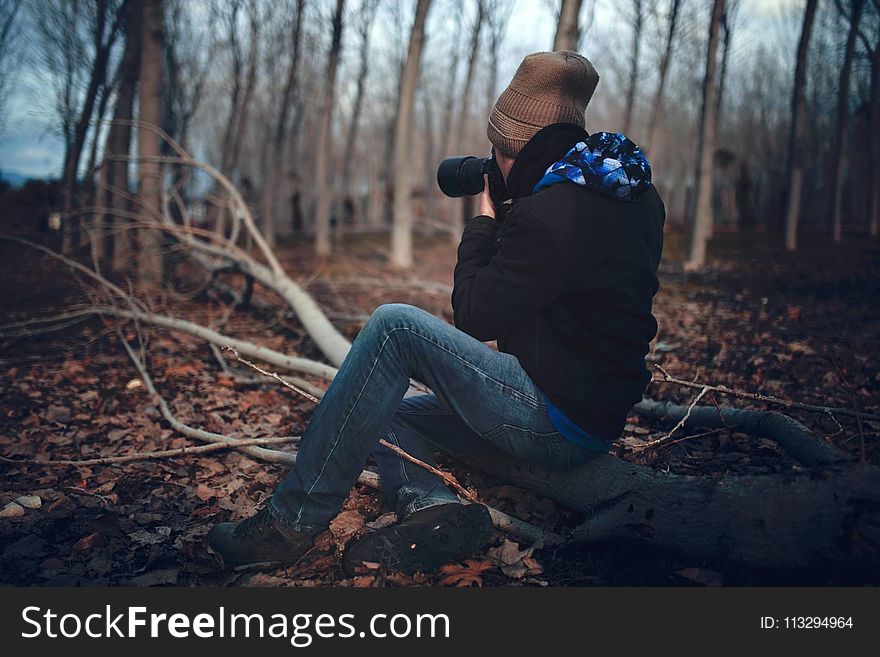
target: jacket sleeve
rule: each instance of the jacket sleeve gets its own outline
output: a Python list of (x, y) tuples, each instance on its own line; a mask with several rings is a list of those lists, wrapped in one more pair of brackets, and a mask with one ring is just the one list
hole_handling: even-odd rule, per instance
[(482, 341), (497, 339), (529, 320), (561, 294), (565, 281), (565, 264), (562, 260), (563, 253), (557, 246), (555, 238), (542, 222), (520, 206), (515, 206), (508, 219), (497, 252), (493, 252), (493, 241), (499, 225), (492, 219), (482, 216), (474, 217), (467, 222), (458, 251), (458, 260), (455, 268), (452, 298), (455, 327)]

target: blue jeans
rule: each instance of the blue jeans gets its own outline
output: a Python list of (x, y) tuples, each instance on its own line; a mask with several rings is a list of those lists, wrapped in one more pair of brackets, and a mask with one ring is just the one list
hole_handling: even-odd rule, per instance
[[(499, 352), (427, 312), (408, 304), (385, 304), (376, 309), (356, 339), (301, 439), (296, 466), (274, 492), (268, 508), (277, 521), (292, 529), (304, 531), (322, 530), (338, 512), (371, 452), (378, 463), (383, 492), (401, 519), (431, 505), (459, 502), (458, 497), (438, 477), (378, 444), (381, 437), (428, 464), (435, 465), (431, 447), (459, 455), (496, 454), (498, 449), (525, 461), (555, 467), (572, 467), (598, 454), (564, 438), (550, 422), (541, 392), (513, 355)], [(411, 377), (428, 385), (435, 393), (405, 397)]]

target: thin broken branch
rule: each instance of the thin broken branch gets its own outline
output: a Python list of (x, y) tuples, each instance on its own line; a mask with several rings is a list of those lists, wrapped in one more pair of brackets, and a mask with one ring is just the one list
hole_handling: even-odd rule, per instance
[(830, 415), (838, 414), (870, 420), (880, 420), (880, 414), (857, 413), (851, 409), (843, 407), (834, 407), (808, 404), (764, 394), (736, 390), (723, 385), (714, 385), (679, 379), (671, 375), (658, 363), (653, 366), (662, 374), (663, 378), (659, 379), (652, 379), (652, 383), (669, 383), (685, 387), (709, 391), (755, 401), (778, 405), (789, 408)]
[(243, 439), (238, 440), (234, 443), (212, 443), (196, 446), (187, 446), (174, 449), (132, 453), (123, 455), (88, 459), (65, 459), (59, 460), (19, 459), (0, 456), (0, 461), (11, 464), (16, 464), (50, 466), (73, 466), (82, 467), (87, 466), (120, 464), (144, 460), (150, 460), (198, 455), (219, 451), (257, 445), (271, 445), (286, 444), (298, 441), (300, 436), (285, 436), (283, 437), (270, 437)]

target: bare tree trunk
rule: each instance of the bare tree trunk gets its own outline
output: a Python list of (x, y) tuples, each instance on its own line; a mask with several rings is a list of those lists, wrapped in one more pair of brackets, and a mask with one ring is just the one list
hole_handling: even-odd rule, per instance
[[(473, 83), (480, 47), (480, 41), (486, 9), (485, 0), (477, 0), (477, 13), (471, 34), (467, 71), (458, 114), (458, 122), (456, 136), (456, 148), (460, 153), (464, 147), (467, 128), (471, 114), (470, 100)], [(451, 237), (453, 245), (457, 245), (463, 230), (464, 223), (469, 216), (472, 205), (471, 198), (466, 196), (461, 200), (461, 212), (452, 212), (452, 222)]]
[(141, 30), (137, 20), (142, 14), (143, 0), (131, 0), (126, 27), (126, 40), (122, 63), (123, 73), (117, 94), (112, 123), (108, 133), (107, 150), (110, 160), (106, 165), (107, 205), (112, 215), (113, 235), (112, 270), (119, 275), (130, 267), (134, 249), (135, 231), (123, 227), (127, 222), (120, 217), (129, 207), (128, 195), (129, 189), (128, 161), (124, 158), (131, 155), (132, 127), (129, 123), (133, 117), (135, 93), (140, 74), (141, 42)]
[(724, 0), (714, 0), (710, 23), (706, 64), (702, 93), (702, 105), (695, 177), (695, 207), (689, 253), (684, 267), (688, 270), (697, 270), (705, 267), (707, 243), (712, 233), (713, 223), (712, 197), (714, 178), (714, 162), (717, 108), (717, 95), (715, 85), (718, 38), (724, 7)]
[[(143, 4), (141, 62), (138, 118), (141, 123), (156, 126), (161, 125), (162, 98), (162, 45), (163, 39), (162, 0), (145, 0)], [(160, 138), (154, 131), (142, 126), (138, 132), (139, 215), (144, 222), (155, 222), (161, 211), (161, 164), (154, 159), (160, 156)], [(156, 229), (143, 228), (139, 232), (138, 278), (141, 285), (146, 287), (161, 284), (163, 271), (162, 240), (161, 233)]]
[[(366, 89), (366, 82), (369, 71), (370, 35), (375, 17), (378, 0), (369, 0), (362, 5), (360, 17), (361, 29), (360, 67), (358, 74), (355, 100), (345, 142), (345, 149), (355, 149), (360, 125), (360, 120)], [(354, 158), (350, 157), (343, 158), (341, 179), (343, 186), (350, 185), (350, 178), (352, 163)]]
[[(865, 0), (850, 0), (849, 26), (842, 67), (839, 80), (836, 123), (831, 154), (831, 193), (832, 238), (836, 244), (842, 240), (842, 213), (843, 185), (847, 160), (846, 143), (849, 118), (849, 101), (851, 69), (858, 31)], [(835, 0), (838, 10), (843, 16), (847, 15), (841, 0)]]
[(682, 0), (671, 0), (671, 6), (667, 29), (667, 38), (664, 52), (660, 60), (658, 85), (652, 106), (648, 130), (648, 138), (645, 149), (646, 153), (655, 150), (658, 142), (658, 129), (663, 118), (665, 89), (667, 81), (669, 67), (671, 62), (674, 48), (677, 24)]
[(732, 28), (733, 14), (737, 0), (728, 0), (725, 6), (721, 27), (723, 34), (721, 41), (722, 53), (720, 69), (718, 76), (716, 110), (716, 125), (722, 126), (722, 117), (724, 106), (724, 98), (728, 68)]
[(562, 0), (558, 17), (557, 28), (554, 39), (553, 46), (553, 51), (564, 50), (577, 50), (580, 39), (580, 33), (579, 16), (582, 4), (582, 0)]
[(260, 29), (260, 19), (256, 0), (250, 0), (248, 13), (250, 29), (250, 36), (249, 57), (245, 85), (240, 104), (230, 151), (230, 166), (237, 168), (245, 133), (248, 127), (250, 109), (254, 91), (256, 86), (259, 59)]
[[(445, 85), (447, 92), (441, 126), (440, 145), (441, 151), (440, 156), (444, 158), (453, 155), (453, 150), (458, 148), (458, 144), (454, 142), (454, 122), (456, 91), (458, 87), (458, 81), (457, 77), (461, 55), (461, 49), (457, 38), (449, 38), (450, 50), (447, 56), (449, 76)], [(441, 203), (443, 218), (449, 222), (450, 230), (454, 237), (455, 220), (453, 216), (458, 207), (457, 199), (442, 197)], [(454, 35), (461, 34), (464, 23), (464, 12), (458, 12), (456, 27)], [(494, 98), (489, 100), (494, 103)]]
[(327, 72), (325, 80), (324, 95), (318, 141), (315, 172), (316, 182), (316, 205), (314, 221), (316, 253), (323, 258), (331, 253), (330, 230), (330, 216), (333, 191), (328, 182), (329, 165), (332, 146), (331, 133), (337, 71), (340, 53), (343, 23), (344, 0), (337, 0), (336, 9), (332, 19), (333, 33), (328, 59)]
[(629, 134), (632, 122), (636, 97), (636, 90), (638, 79), (638, 72), (641, 42), (644, 20), (644, 9), (643, 0), (632, 0), (633, 19), (632, 50), (628, 57), (631, 65), (627, 92), (623, 128), (624, 134)]
[(287, 133), (291, 102), (296, 90), (300, 60), (299, 56), (302, 38), (303, 15), (305, 7), (305, 0), (297, 0), (291, 39), (291, 57), (283, 90), (279, 103), (268, 168), (263, 177), (262, 212), (262, 230), (270, 246), (274, 246), (276, 237), (276, 227), (279, 217), (279, 201), (281, 197), (280, 182), (280, 175), (283, 169), (282, 155)]
[(880, 43), (876, 43), (871, 56), (870, 106), (869, 111), (871, 130), (871, 142), (869, 146), (869, 158), (871, 165), (871, 177), (868, 224), (869, 237), (874, 238), (880, 237)]
[(391, 266), (398, 268), (410, 268), (413, 262), (412, 245), (411, 173), (407, 163), (410, 153), (410, 136), (416, 87), (419, 75), (420, 62), (425, 32), (426, 17), (432, 0), (418, 0), (405, 63), (401, 78), (400, 90), (396, 125), (393, 164), (397, 176), (394, 189), (393, 222), (391, 240)]
[[(93, 262), (104, 262), (107, 252), (105, 230), (105, 214), (101, 209), (105, 195), (104, 191), (101, 186), (106, 179), (106, 172), (102, 170), (96, 172), (97, 153), (100, 133), (100, 129), (104, 122), (108, 103), (113, 90), (111, 85), (103, 89), (97, 112), (97, 123), (91, 145), (87, 168), (90, 191), (91, 204), (96, 210), (91, 215), (91, 225), (89, 231), (89, 241)], [(114, 77), (113, 86), (120, 79), (122, 63), (120, 62), (119, 69)]]
[(797, 57), (791, 105), (791, 124), (789, 136), (787, 170), (787, 184), (788, 196), (785, 223), (785, 248), (789, 251), (795, 251), (797, 247), (797, 230), (800, 213), (802, 186), (802, 143), (806, 132), (805, 121), (806, 101), (805, 94), (807, 61), (810, 39), (818, 2), (814, 0), (806, 0), (802, 30), (797, 51)]
[[(94, 39), (95, 56), (84, 98), (83, 105), (76, 122), (72, 142), (65, 153), (63, 177), (64, 197), (64, 211), (67, 216), (72, 211), (77, 173), (85, 145), (86, 137), (93, 118), (94, 106), (100, 89), (106, 82), (108, 60), (122, 21), (122, 8), (117, 15), (111, 15), (107, 0), (96, 0), (96, 22), (93, 35)], [(64, 224), (64, 240), (66, 245), (70, 245), (72, 236), (70, 230), (75, 223), (66, 218)]]
[(232, 154), (235, 131), (237, 124), (237, 117), (240, 110), (240, 99), (242, 92), (242, 73), (241, 49), (238, 36), (238, 14), (241, 4), (241, 0), (233, 0), (230, 7), (230, 15), (226, 18), (228, 49), (232, 54), (231, 89), (231, 96), (229, 110), (223, 142), (221, 158), (221, 170), (225, 175), (229, 174), (233, 159)]

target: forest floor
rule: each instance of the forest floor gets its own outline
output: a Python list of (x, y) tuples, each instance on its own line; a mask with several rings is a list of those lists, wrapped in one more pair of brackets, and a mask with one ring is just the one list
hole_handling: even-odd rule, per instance
[[(0, 583), (15, 585), (174, 585), (366, 586), (437, 585), (706, 585), (842, 583), (826, 575), (756, 572), (628, 546), (594, 545), (571, 549), (531, 551), (500, 534), (469, 562), (411, 578), (377, 571), (346, 579), (338, 555), (353, 531), (391, 520), (381, 494), (364, 487), (354, 488), (340, 517), (296, 567), (252, 573), (222, 571), (206, 549), (204, 537), (211, 524), (248, 517), (270, 494), (285, 470), (232, 451), (211, 454), (90, 467), (0, 463), (0, 505), (30, 495), (23, 516), (0, 519)], [(819, 238), (795, 256), (783, 256), (761, 236), (721, 235), (712, 243), (712, 268), (701, 275), (685, 275), (675, 263), (681, 236), (670, 234), (655, 309), (660, 329), (649, 359), (678, 377), (817, 404), (878, 411), (880, 404), (880, 247), (856, 241), (831, 249)], [(0, 455), (9, 459), (81, 459), (178, 447), (192, 443), (170, 429), (145, 391), (112, 326), (93, 318), (44, 335), (15, 335), (7, 329), (0, 330)], [(160, 391), (180, 419), (191, 425), (238, 437), (297, 435), (307, 426), (314, 404), (250, 371), (225, 371), (211, 350), (196, 338), (145, 328), (150, 353), (147, 365)], [(319, 302), (333, 322), (352, 339), (374, 308), (385, 302), (412, 303), (451, 321), (449, 291), (456, 252), (447, 239), (419, 240), (415, 270), (406, 277), (389, 273), (384, 266), (385, 240), (365, 238), (349, 239), (331, 262), (317, 263), (307, 244), (290, 244), (278, 250), (286, 268)], [(633, 416), (613, 450), (616, 455), (671, 472), (706, 475), (779, 473), (794, 466), (771, 442), (730, 431), (679, 433), (655, 446), (646, 446), (669, 432)], [(171, 291), (153, 301), (156, 308), (289, 353), (320, 358), (298, 322), (271, 294), (257, 288), (251, 307), (232, 311), (217, 291), (190, 296), (200, 285), (188, 280), (183, 266)], [(0, 240), (0, 325), (55, 314), (88, 300), (68, 269), (17, 244)], [(520, 487), (489, 477), (441, 454), (441, 464), (489, 504), (546, 529), (563, 533), (578, 524), (580, 516)], [(880, 424), (794, 411), (793, 416), (836, 445), (872, 463), (880, 462)], [(648, 396), (687, 404), (696, 391), (664, 383), (651, 383)], [(768, 408), (728, 397), (707, 395), (702, 402)], [(241, 279), (230, 276), (221, 283), (241, 289)], [(411, 285), (415, 281), (438, 283), (435, 289)], [(137, 338), (129, 324), (126, 338)]]

